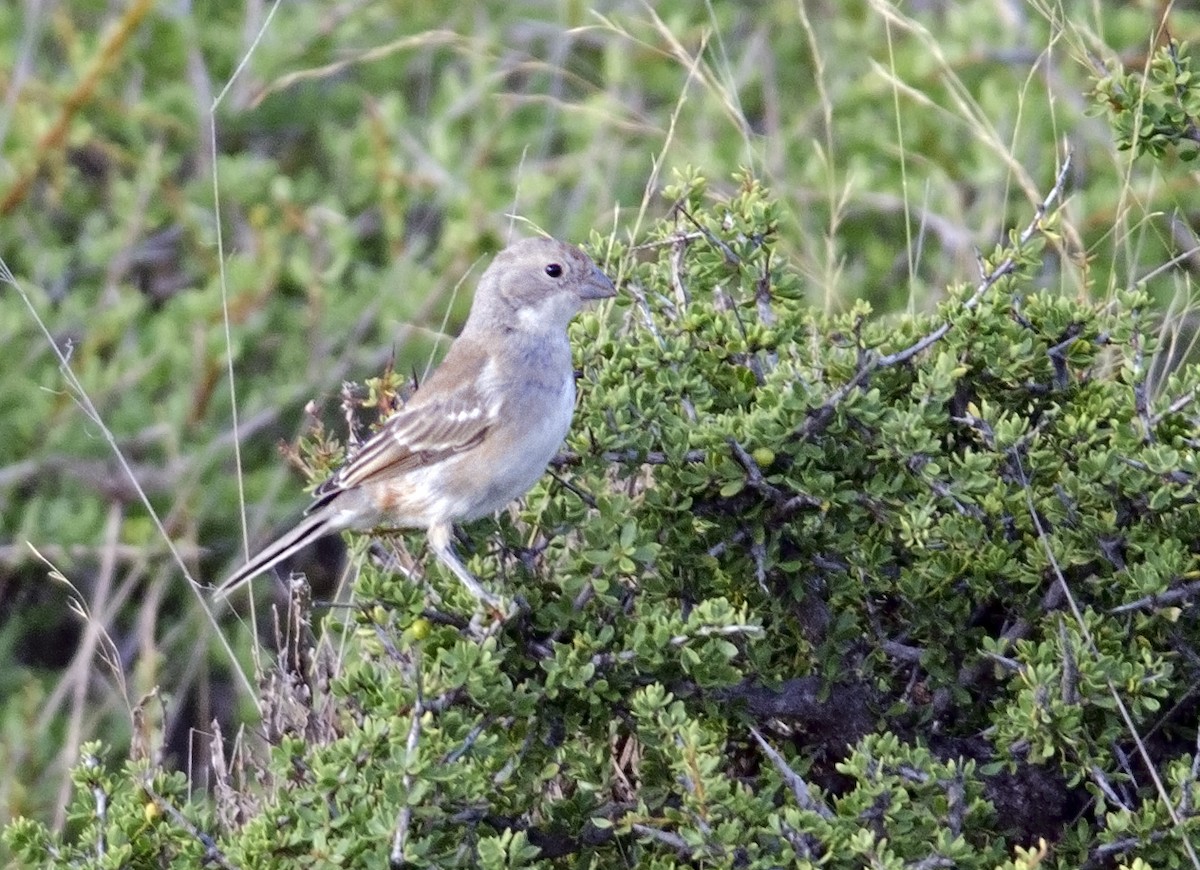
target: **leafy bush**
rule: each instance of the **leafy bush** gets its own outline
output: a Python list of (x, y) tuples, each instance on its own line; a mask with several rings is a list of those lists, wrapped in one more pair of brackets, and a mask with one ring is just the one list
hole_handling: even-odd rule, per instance
[[(400, 571), (359, 555), (355, 605), (330, 613), (316, 636), (301, 585), (280, 631), (283, 653), (260, 693), (263, 730), (216, 752), (213, 810), (185, 801), (175, 780), (139, 787), (152, 769), (140, 764), (77, 793), (74, 814), (87, 822), (68, 845), (28, 821), (12, 826), (6, 838), (17, 854), (86, 858), (100, 841), (127, 862), (152, 828), (156, 861), (209, 854), (231, 866), (650, 866), (1035, 866), (1051, 841), (1064, 866), (1139, 858), (1155, 866), (1181, 862), (1185, 841), (1200, 829), (1193, 735), (1194, 617), (1180, 606), (1196, 591), (1195, 370), (1176, 373), (1161, 395), (1148, 396), (1143, 293), (1095, 305), (1032, 288), (1046, 240), (1055, 241), (1052, 209), (985, 259), (980, 283), (953, 290), (932, 315), (879, 320), (861, 305), (832, 318), (812, 314), (794, 270), (774, 252), (775, 203), (748, 174), (730, 200), (708, 201), (701, 177), (687, 173), (666, 194), (686, 220), (660, 222), (636, 248), (592, 241), (622, 277), (623, 300), (612, 316), (586, 316), (574, 330), (584, 384), (570, 451), (515, 512), (473, 528), (471, 568), (529, 605), (509, 622), (465, 621), (471, 603), (450, 575)], [(95, 815), (96, 794), (105, 794), (108, 822)]]

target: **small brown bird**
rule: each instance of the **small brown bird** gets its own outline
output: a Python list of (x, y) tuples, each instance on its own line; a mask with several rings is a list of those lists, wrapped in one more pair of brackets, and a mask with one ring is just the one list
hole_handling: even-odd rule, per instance
[(581, 249), (552, 239), (538, 238), (517, 242), (499, 253), (481, 277), (467, 321), (439, 367), (415, 393), (319, 490), (304, 519), (214, 589), (220, 599), (317, 539), (345, 529), (424, 528), (432, 551), (477, 598), (496, 607), (499, 601), (479, 584), (454, 553), (451, 544), (452, 524), (493, 514), (528, 490), (542, 474), (567, 434), (573, 414), (576, 386), (566, 327), (587, 302), (616, 295), (611, 281)]

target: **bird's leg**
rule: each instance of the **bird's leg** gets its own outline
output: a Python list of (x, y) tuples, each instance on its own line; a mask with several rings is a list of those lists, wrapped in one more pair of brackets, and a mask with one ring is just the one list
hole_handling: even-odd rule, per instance
[(469, 592), (480, 601), (498, 610), (503, 610), (501, 600), (486, 590), (462, 563), (454, 551), (450, 541), (451, 527), (447, 524), (430, 526), (426, 535), (431, 548), (441, 563), (449, 568)]

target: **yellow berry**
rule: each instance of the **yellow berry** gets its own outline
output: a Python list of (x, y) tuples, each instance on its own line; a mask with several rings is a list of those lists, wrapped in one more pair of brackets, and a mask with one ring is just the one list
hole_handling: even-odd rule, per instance
[(431, 630), (431, 624), (429, 620), (425, 618), (417, 618), (411, 625), (406, 633), (411, 640), (420, 641), (428, 637)]
[(774, 451), (765, 447), (758, 447), (753, 451), (752, 456), (755, 462), (761, 467), (767, 467), (773, 464), (776, 457)]

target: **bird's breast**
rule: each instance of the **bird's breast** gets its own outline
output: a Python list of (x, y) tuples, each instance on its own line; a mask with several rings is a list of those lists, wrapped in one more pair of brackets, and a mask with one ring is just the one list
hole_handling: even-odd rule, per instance
[(572, 421), (576, 392), (569, 346), (565, 337), (510, 346), (505, 358), (492, 357), (480, 373), (480, 393), (493, 402), (485, 435), (469, 449), (426, 467), (411, 470), (400, 479), (378, 483), (372, 498), (396, 525), (427, 527), (437, 523), (467, 521), (493, 514), (526, 493), (536, 483), (561, 446)]
[(558, 452), (570, 427), (575, 401), (575, 385), (573, 371), (568, 364), (565, 371), (542, 369), (513, 384), (507, 389), (496, 423), (481, 446), (480, 465), (469, 481), (463, 480), (462, 492), (472, 492), (470, 511), (462, 519), (467, 520), (492, 514), (527, 492), (545, 471), (548, 463)]

